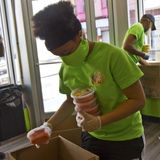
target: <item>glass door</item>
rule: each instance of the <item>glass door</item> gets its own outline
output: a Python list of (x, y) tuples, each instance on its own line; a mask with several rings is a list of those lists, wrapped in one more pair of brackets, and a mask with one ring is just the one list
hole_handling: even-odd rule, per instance
[[(60, 67), (61, 61), (60, 59), (49, 52), (46, 48), (43, 41), (37, 38), (36, 41), (36, 45), (38, 57), (38, 64), (35, 64), (39, 66), (40, 76), (41, 87), (42, 91), (43, 105), (44, 108), (43, 109), (45, 113), (49, 112), (53, 112), (57, 110), (61, 103), (65, 98), (65, 96), (60, 94), (58, 90), (59, 83), (58, 78), (58, 71)], [(33, 15), (45, 7), (51, 4), (58, 2), (58, 0), (39, 0), (35, 1), (32, 1), (32, 3)]]
[[(54, 112), (57, 111), (57, 110), (65, 99), (67, 97), (64, 95), (59, 93), (59, 77), (58, 75), (61, 64), (61, 61), (59, 57), (52, 54), (47, 50), (44, 44), (44, 41), (37, 39), (36, 40), (36, 45), (38, 57), (38, 64), (40, 72), (40, 78), (42, 93), (43, 103), (43, 107), (44, 113)], [(87, 38), (86, 20), (85, 11), (85, 4), (84, 0), (71, 0), (71, 2), (75, 8), (74, 8), (76, 16), (80, 21), (82, 25), (83, 30), (83, 34), (84, 38)], [(58, 0), (38, 0), (34, 1), (34, 0), (32, 1), (32, 5), (33, 15), (45, 7), (51, 4), (58, 2)]]

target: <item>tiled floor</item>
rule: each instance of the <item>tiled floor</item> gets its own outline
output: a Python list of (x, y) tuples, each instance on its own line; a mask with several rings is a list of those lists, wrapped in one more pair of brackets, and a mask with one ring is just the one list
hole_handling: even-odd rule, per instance
[(144, 160), (160, 160), (160, 123), (154, 123), (148, 122), (144, 122), (145, 133), (146, 143), (145, 153)]

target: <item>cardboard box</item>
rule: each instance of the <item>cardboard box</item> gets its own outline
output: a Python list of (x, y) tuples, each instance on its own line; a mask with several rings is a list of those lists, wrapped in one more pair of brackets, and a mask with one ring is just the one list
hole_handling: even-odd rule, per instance
[(145, 75), (141, 78), (141, 82), (145, 92), (146, 97), (148, 98), (152, 98), (159, 99), (160, 97), (160, 84), (159, 86), (160, 78), (160, 63), (150, 63), (150, 65), (146, 65), (146, 66), (144, 65), (140, 66), (140, 68), (144, 74)]
[(40, 145), (42, 146), (38, 149), (34, 146), (33, 145), (17, 151), (11, 153), (12, 159), (19, 160), (99, 160), (98, 156), (90, 152), (83, 149), (77, 145), (73, 143), (61, 136), (57, 136), (51, 140), (49, 144), (45, 145)]
[(10, 156), (9, 160), (99, 160), (98, 156), (92, 153), (85, 150), (80, 147), (81, 143), (81, 128), (77, 127), (77, 125), (75, 119), (75, 115), (68, 117), (58, 128), (54, 128), (54, 132), (52, 133), (50, 143), (46, 145), (41, 145), (39, 149), (38, 149), (34, 146), (29, 144), (27, 145), (23, 148), (16, 146), (17, 149), (13, 148), (10, 154)]

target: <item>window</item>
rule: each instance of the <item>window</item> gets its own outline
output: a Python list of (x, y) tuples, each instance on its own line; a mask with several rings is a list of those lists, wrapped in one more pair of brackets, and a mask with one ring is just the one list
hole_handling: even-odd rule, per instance
[(5, 47), (3, 32), (2, 21), (0, 16), (0, 25), (1, 23), (0, 29), (1, 45), (0, 45), (1, 47), (0, 52), (1, 50), (0, 56), (1, 54), (0, 59), (0, 86), (5, 85), (10, 83), (8, 71), (7, 60), (6, 58)]
[(97, 41), (99, 41), (110, 42), (109, 33), (109, 23), (108, 8), (108, 4), (107, 6), (108, 1), (106, 0), (94, 0), (95, 17), (96, 28), (97, 36)]
[(128, 12), (129, 26), (130, 26), (138, 21), (138, 16), (137, 13), (138, 15), (137, 6), (137, 0), (128, 0)]
[(158, 0), (143, 0), (144, 9), (144, 13), (148, 13), (154, 15), (155, 19), (155, 23), (156, 27), (157, 30), (151, 32), (151, 37), (148, 37), (148, 42), (151, 46), (150, 60), (156, 61), (160, 61), (160, 1)]
[(75, 5), (75, 13), (78, 19), (80, 20), (82, 27), (83, 31), (82, 29), (83, 33), (83, 37), (86, 38), (87, 38), (87, 34), (86, 23), (86, 19), (85, 8), (85, 4), (84, 0), (75, 0), (75, 3), (71, 2)]
[(16, 84), (21, 84), (21, 78), (20, 65), (18, 47), (17, 43), (18, 44), (17, 40), (16, 29), (14, 21), (14, 10), (11, 1), (1, 1), (0, 10), (0, 34), (1, 34), (4, 47), (4, 56), (2, 57), (0, 57), (0, 87), (1, 85)]

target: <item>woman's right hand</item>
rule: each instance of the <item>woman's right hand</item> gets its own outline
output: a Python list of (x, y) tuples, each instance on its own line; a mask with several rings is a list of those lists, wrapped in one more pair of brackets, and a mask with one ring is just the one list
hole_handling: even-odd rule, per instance
[(38, 144), (36, 145), (45, 144), (49, 143), (49, 141), (52, 131), (51, 126), (50, 128), (47, 122), (44, 123), (44, 124), (39, 127), (33, 129), (27, 133), (27, 137), (32, 144)]

